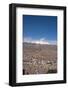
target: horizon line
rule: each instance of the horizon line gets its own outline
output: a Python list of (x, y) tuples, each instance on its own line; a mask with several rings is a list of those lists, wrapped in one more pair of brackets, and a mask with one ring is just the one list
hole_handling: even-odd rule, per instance
[(38, 44), (43, 45), (58, 45), (56, 44), (50, 43), (46, 44), (48, 43), (42, 43), (30, 42), (22, 42), (25, 43), (35, 44), (40, 45)]

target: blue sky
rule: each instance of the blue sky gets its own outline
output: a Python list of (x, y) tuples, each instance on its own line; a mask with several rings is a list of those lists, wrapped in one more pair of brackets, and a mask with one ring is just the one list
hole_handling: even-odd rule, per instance
[(28, 15), (24, 15), (23, 17), (24, 21), (23, 19), (24, 28), (23, 26), (24, 32), (23, 30), (24, 35), (23, 33), (24, 37), (24, 41), (27, 42), (39, 42), (43, 43), (56, 44), (57, 40), (57, 16), (40, 16)]

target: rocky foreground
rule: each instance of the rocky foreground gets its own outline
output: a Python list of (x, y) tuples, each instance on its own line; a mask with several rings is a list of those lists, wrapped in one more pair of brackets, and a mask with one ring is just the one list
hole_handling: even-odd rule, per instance
[(38, 44), (24, 43), (23, 46), (23, 75), (27, 75), (28, 73), (28, 75), (33, 74), (44, 74), (53, 73), (57, 73), (57, 46), (55, 45), (48, 45)]

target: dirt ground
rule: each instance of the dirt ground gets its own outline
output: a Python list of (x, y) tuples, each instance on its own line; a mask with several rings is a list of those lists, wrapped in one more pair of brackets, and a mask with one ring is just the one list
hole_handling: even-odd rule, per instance
[(23, 68), (22, 72), (23, 70), (23, 75), (38, 74), (44, 74), (53, 73), (57, 73), (57, 46), (55, 45), (48, 45), (38, 44), (24, 43), (23, 46)]

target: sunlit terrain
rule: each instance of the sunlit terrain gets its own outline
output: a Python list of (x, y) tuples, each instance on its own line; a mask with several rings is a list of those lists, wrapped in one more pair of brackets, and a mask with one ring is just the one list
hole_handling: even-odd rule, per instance
[(38, 42), (34, 43), (23, 43), (23, 70), (22, 71), (24, 75), (37, 74), (46, 74), (57, 73), (57, 45), (50, 45), (50, 44), (46, 42), (46, 44), (42, 42)]

